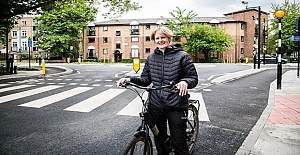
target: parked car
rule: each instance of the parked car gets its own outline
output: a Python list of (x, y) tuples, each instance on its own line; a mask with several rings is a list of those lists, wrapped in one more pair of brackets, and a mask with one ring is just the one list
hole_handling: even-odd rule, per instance
[[(275, 56), (270, 55), (266, 54), (265, 57), (265, 64), (277, 64), (277, 57)], [(281, 58), (282, 65), (283, 64), (285, 64), (289, 61), (287, 59)], [(260, 63), (263, 64), (263, 61), (264, 59), (262, 54), (260, 58)], [(258, 62), (258, 59), (257, 60)]]

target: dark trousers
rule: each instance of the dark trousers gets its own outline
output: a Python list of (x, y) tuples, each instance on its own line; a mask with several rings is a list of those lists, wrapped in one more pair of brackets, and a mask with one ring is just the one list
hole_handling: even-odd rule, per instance
[(175, 111), (161, 112), (163, 111), (153, 108), (151, 108), (151, 110), (155, 116), (156, 118), (156, 122), (162, 125), (157, 125), (158, 128), (160, 132), (158, 136), (155, 136), (155, 144), (157, 149), (158, 155), (169, 155), (168, 152), (161, 147), (161, 144), (158, 143), (158, 138), (164, 140), (162, 141), (166, 141), (169, 135), (163, 134), (162, 130), (167, 131), (167, 121), (169, 126), (170, 136), (172, 143), (173, 148), (174, 147), (175, 151), (175, 155), (188, 155), (189, 153), (188, 147), (187, 144), (187, 136), (186, 132), (187, 124), (186, 126), (187, 120), (187, 110)]

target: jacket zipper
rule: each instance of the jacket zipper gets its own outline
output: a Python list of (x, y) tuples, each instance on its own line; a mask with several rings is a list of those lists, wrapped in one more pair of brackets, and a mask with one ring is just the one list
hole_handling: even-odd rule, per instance
[[(161, 69), (162, 71), (161, 76), (162, 74), (161, 80), (162, 78), (161, 82), (161, 86), (163, 86), (164, 82), (163, 84), (164, 78), (164, 70), (165, 56), (165, 52), (163, 52), (162, 63), (162, 67), (161, 65), (162, 69)], [(160, 95), (161, 93), (160, 98), (161, 102), (160, 101), (161, 108), (161, 110), (163, 106), (162, 102), (162, 98), (163, 94), (162, 93), (164, 91), (160, 90)]]

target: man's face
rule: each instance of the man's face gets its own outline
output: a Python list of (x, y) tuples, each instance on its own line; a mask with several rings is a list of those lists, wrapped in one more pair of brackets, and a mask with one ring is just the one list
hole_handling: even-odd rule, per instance
[(164, 52), (164, 50), (168, 47), (170, 43), (169, 38), (167, 38), (167, 37), (164, 33), (160, 32), (156, 32), (155, 37), (155, 42), (157, 46), (160, 50)]

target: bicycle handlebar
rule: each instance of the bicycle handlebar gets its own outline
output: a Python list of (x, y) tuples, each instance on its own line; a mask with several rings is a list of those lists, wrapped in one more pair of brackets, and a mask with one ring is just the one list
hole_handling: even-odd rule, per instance
[(127, 81), (124, 81), (126, 82), (122, 85), (121, 86), (121, 87), (125, 87), (126, 88), (128, 86), (132, 86), (136, 87), (140, 89), (143, 89), (149, 92), (149, 91), (154, 90), (158, 90), (166, 88), (172, 88), (170, 89), (175, 90), (177, 89), (174, 82), (170, 82), (170, 84), (168, 85), (161, 86), (157, 87), (141, 86), (131, 82)]

